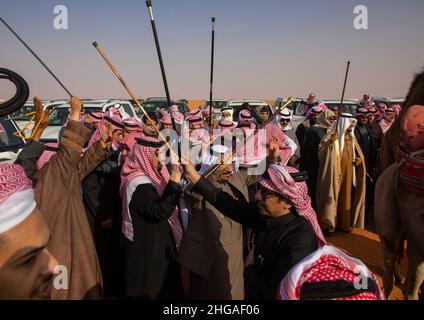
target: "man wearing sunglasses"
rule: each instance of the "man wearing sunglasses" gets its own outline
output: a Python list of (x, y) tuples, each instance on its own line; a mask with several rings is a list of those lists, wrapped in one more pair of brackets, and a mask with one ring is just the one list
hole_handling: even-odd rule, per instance
[(196, 184), (193, 190), (201, 195), (211, 204), (226, 216), (253, 229), (255, 236), (255, 243), (254, 247), (246, 258), (244, 273), (246, 299), (267, 299), (272, 300), (276, 299), (278, 286), (282, 279), (295, 264), (314, 251), (320, 246), (326, 244), (317, 220), (316, 215), (310, 203), (305, 182), (295, 182), (292, 173), (299, 179), (300, 175), (295, 169), (273, 164), (258, 180), (258, 189), (255, 203), (245, 203), (236, 200), (227, 193), (216, 187), (198, 174), (193, 165), (189, 164), (184, 166), (186, 179)]
[(292, 126), (292, 113), (289, 109), (285, 109), (280, 112), (279, 117), (279, 124), (281, 129), (286, 137), (286, 143), (292, 148), (293, 152), (292, 156), (288, 164), (291, 166), (296, 167), (298, 163), (300, 156), (300, 149), (297, 140), (296, 136), (295, 131)]

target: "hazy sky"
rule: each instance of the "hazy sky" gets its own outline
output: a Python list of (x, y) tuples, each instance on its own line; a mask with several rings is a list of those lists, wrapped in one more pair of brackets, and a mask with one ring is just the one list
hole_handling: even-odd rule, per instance
[[(152, 0), (171, 96), (198, 99), (207, 98), (209, 93), (211, 31), (210, 17), (216, 16), (214, 96), (226, 98), (251, 98), (272, 99), (282, 96), (294, 96), (303, 97), (313, 90), (319, 98), (340, 98), (347, 59), (352, 61), (346, 96), (356, 98), (367, 92), (375, 96), (399, 97), (405, 96), (414, 74), (424, 67), (424, 0), (295, 0)], [(144, 0), (103, 1), (98, 0), (0, 0), (0, 14), (49, 66), (75, 95), (89, 98), (128, 97), (91, 43), (96, 40), (138, 97), (165, 96), (148, 13)], [(65, 93), (42, 67), (1, 23), (0, 26), (0, 66), (14, 70), (23, 76), (30, 85), (31, 93), (46, 99), (66, 97)], [(354, 30), (354, 6), (367, 5), (369, 16), (369, 30)], [(69, 30), (56, 30), (53, 26), (54, 15), (53, 10), (56, 5), (65, 5), (68, 10)], [(5, 98), (13, 93), (6, 81), (0, 81), (0, 98)]]

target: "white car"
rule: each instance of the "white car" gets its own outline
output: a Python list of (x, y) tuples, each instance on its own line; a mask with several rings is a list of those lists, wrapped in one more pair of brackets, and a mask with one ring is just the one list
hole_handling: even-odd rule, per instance
[[(28, 100), (23, 107), (13, 113), (11, 116), (19, 128), (21, 129), (25, 128), (22, 134), (27, 137), (30, 135), (34, 126), (34, 122), (29, 123), (32, 117), (27, 115), (29, 113), (34, 111), (34, 104), (32, 100)], [(43, 103), (43, 109), (50, 108), (54, 108), (67, 103), (67, 100), (44, 100)]]
[[(241, 106), (245, 103), (249, 103), (251, 110), (255, 111), (258, 107), (268, 107), (272, 112), (272, 110), (269, 105), (265, 101), (261, 100), (232, 100), (228, 102), (228, 107), (232, 107), (234, 111), (233, 116), (233, 121), (237, 121), (238, 116)], [(256, 118), (256, 112), (254, 115)]]
[[(83, 111), (86, 115), (88, 113), (99, 112), (103, 112), (107, 111), (111, 108), (117, 108), (123, 118), (131, 117), (138, 118), (131, 103), (125, 100), (82, 100), (83, 104)], [(45, 142), (58, 142), (61, 136), (62, 128), (65, 124), (68, 118), (68, 110), (70, 106), (66, 103), (59, 106), (52, 110), (49, 115), (49, 124), (41, 136), (40, 141)]]
[[(294, 111), (292, 119), (292, 126), (295, 131), (297, 127), (300, 123), (305, 122), (306, 116), (300, 109), (300, 101), (298, 101), (294, 109)], [(356, 110), (359, 105), (356, 99), (345, 99), (343, 102), (343, 107), (341, 111), (341, 113), (350, 113), (354, 115), (356, 112)], [(331, 109), (334, 107), (340, 107), (341, 101), (339, 100), (319, 100), (320, 103), (324, 103), (325, 105)]]

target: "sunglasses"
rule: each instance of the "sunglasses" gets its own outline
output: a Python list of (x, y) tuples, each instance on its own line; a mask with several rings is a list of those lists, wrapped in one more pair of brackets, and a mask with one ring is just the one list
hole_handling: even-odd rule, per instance
[(259, 191), (264, 201), (270, 198), (276, 197), (280, 198), (281, 196), (275, 193), (274, 192), (260, 186)]
[(291, 122), (291, 120), (289, 119), (280, 119), (280, 122)]

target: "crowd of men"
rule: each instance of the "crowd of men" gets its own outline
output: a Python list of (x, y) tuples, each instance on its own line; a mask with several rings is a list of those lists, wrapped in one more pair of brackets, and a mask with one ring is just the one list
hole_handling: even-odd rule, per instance
[[(144, 114), (141, 120), (123, 116), (117, 108), (101, 113), (84, 114), (82, 102), (74, 96), (70, 101), (69, 117), (58, 144), (42, 144), (39, 139), (49, 123), (40, 99), (35, 98), (36, 117), (32, 140), (24, 147), (15, 164), (0, 164), (0, 299), (103, 299), (248, 300), (303, 299), (380, 300), (390, 296), (395, 280), (401, 281), (399, 264), (407, 240), (408, 272), (403, 291), (406, 299), (418, 299), (420, 287), (424, 280), (424, 246), (422, 241), (424, 201), (424, 72), (416, 76), (403, 106), (376, 104), (366, 94), (354, 114), (317, 102), (314, 93), (300, 103), (306, 119), (295, 129), (292, 125), (292, 109), (282, 109), (271, 121), (272, 113), (266, 106), (254, 110), (246, 103), (238, 111), (228, 107), (220, 110), (220, 120), (210, 118), (216, 111), (208, 108), (191, 110), (188, 115), (181, 114), (177, 106)], [(385, 264), (382, 290), (375, 276), (362, 262), (327, 244), (326, 238), (338, 232), (350, 233), (355, 228), (363, 228), (374, 221), (380, 238)]]

